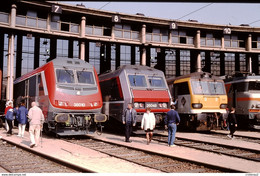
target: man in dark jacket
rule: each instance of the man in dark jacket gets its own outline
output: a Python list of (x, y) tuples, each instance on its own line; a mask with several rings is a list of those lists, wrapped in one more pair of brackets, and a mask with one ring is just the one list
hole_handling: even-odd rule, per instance
[(137, 114), (135, 109), (133, 109), (131, 102), (130, 104), (129, 102), (128, 107), (124, 112), (122, 117), (122, 121), (125, 126), (125, 142), (132, 142), (128, 139), (130, 139), (130, 136), (132, 132), (132, 126), (135, 126), (136, 124), (136, 116)]
[(177, 130), (177, 126), (180, 122), (180, 118), (178, 113), (179, 112), (175, 111), (175, 106), (173, 105), (171, 105), (171, 110), (167, 112), (165, 119), (165, 129), (169, 128), (168, 129), (168, 145), (171, 147), (175, 146), (174, 144), (175, 138), (175, 134)]
[(24, 137), (25, 128), (27, 123), (27, 119), (28, 111), (24, 104), (24, 102), (22, 102), (19, 108), (18, 108), (16, 116), (17, 116), (18, 124), (19, 122), (18, 127), (19, 131), (17, 136), (20, 137)]
[(230, 134), (226, 136), (230, 137), (229, 138), (233, 139), (234, 132), (236, 131), (237, 126), (237, 122), (235, 114), (235, 109), (236, 108), (232, 107), (229, 114), (228, 113), (228, 117), (227, 121), (228, 119)]

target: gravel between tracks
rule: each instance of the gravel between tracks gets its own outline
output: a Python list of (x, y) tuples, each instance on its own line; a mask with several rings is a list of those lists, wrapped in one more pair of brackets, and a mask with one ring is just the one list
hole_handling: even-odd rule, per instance
[(162, 156), (141, 151), (135, 149), (131, 149), (126, 147), (121, 146), (91, 139), (69, 139), (67, 141), (98, 151), (109, 155), (115, 157), (129, 161), (140, 165), (159, 170), (164, 172), (171, 173), (217, 173), (226, 172), (220, 170), (201, 165), (179, 160), (164, 156)]

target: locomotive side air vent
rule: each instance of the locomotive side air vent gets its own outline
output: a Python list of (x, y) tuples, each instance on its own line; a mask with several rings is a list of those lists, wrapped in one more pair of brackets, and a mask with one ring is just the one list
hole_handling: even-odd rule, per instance
[(67, 61), (68, 64), (72, 64), (72, 61)]
[(62, 89), (73, 90), (75, 89), (72, 87), (70, 87), (58, 85), (57, 87)]
[(83, 91), (86, 91), (97, 90), (97, 87), (90, 87), (86, 88), (83, 88)]
[(77, 61), (74, 61), (76, 62), (74, 63), (79, 65), (81, 63)]

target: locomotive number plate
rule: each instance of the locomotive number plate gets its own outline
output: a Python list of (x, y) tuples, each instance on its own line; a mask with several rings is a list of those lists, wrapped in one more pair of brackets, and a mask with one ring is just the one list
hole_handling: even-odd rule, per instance
[(74, 107), (85, 107), (86, 106), (85, 103), (74, 103)]
[(147, 103), (146, 106), (146, 108), (157, 108), (158, 104), (157, 106), (157, 103)]

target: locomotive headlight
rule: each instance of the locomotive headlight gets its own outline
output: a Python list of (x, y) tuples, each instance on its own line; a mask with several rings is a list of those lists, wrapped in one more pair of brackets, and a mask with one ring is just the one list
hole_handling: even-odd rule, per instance
[(192, 103), (192, 107), (195, 109), (200, 109), (204, 106), (200, 103)]
[(139, 107), (142, 108), (144, 108), (144, 103), (139, 103)]
[(167, 103), (164, 103), (162, 104), (163, 108), (167, 108)]
[(93, 107), (99, 106), (100, 102), (98, 101), (96, 102), (92, 102), (90, 103), (92, 108)]
[(134, 108), (139, 108), (139, 103), (134, 103)]
[(167, 103), (161, 103), (163, 102), (159, 103), (158, 104), (159, 108), (167, 108)]
[(68, 102), (67, 102), (56, 100), (56, 104), (59, 106), (68, 106)]
[(136, 102), (135, 104), (134, 102), (134, 108), (144, 108), (144, 103), (140, 103)]
[(227, 104), (221, 104), (220, 107), (220, 109), (226, 109), (227, 108)]

